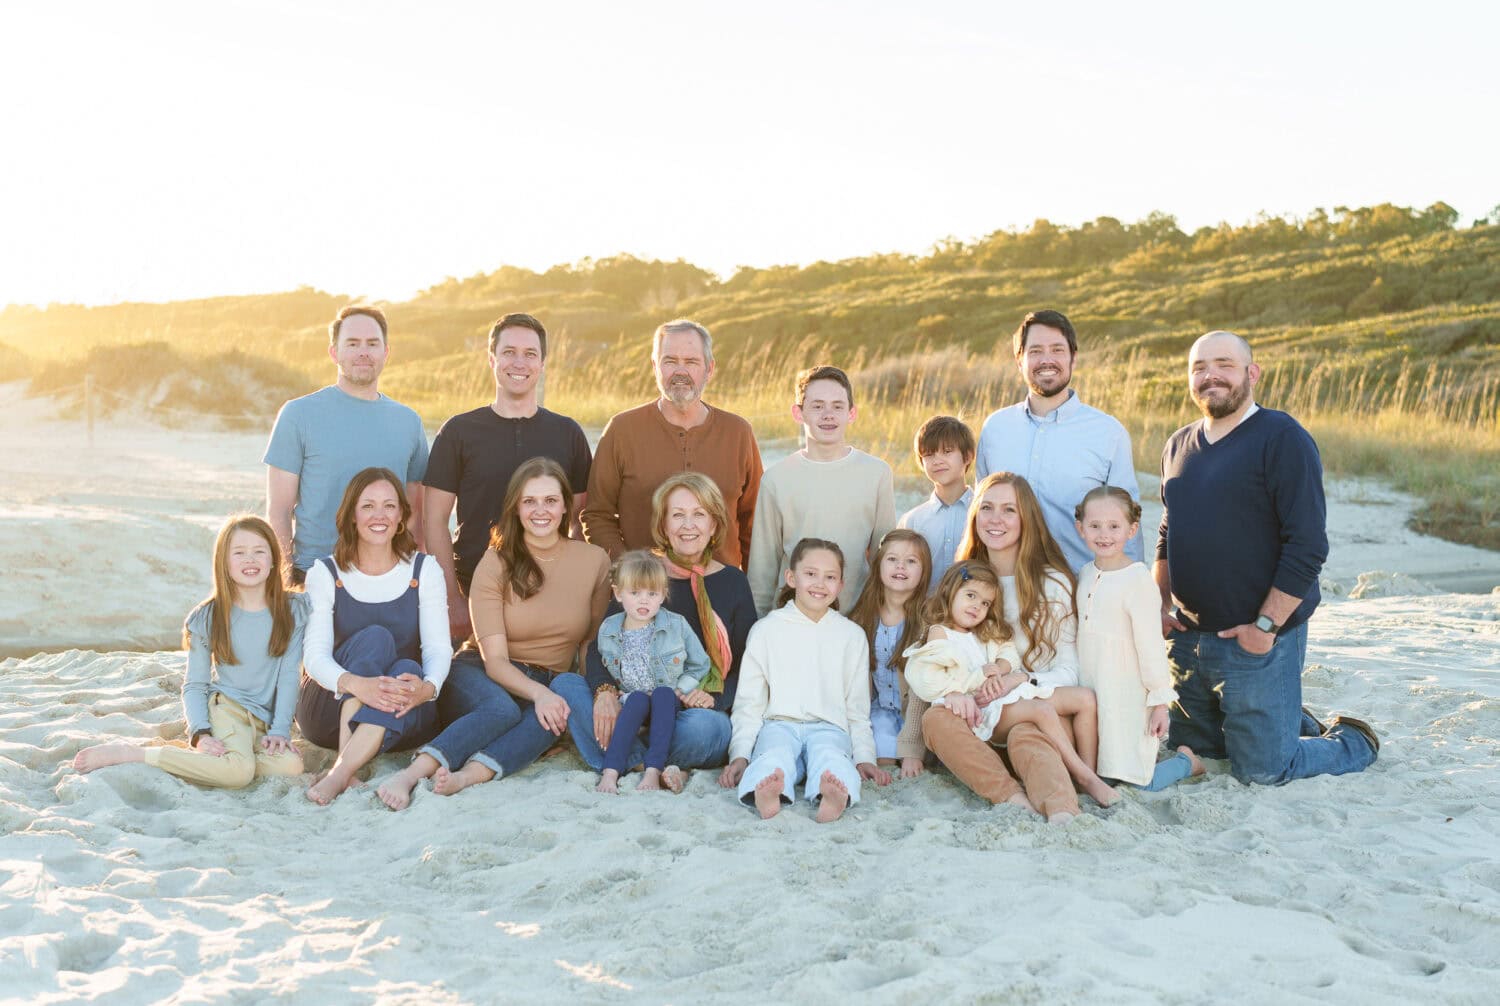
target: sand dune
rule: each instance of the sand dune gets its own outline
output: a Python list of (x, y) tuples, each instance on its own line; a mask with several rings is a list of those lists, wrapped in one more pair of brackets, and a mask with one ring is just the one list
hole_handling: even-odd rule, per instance
[[(9, 411), (0, 546), (7, 573), (0, 633), (9, 652), (118, 639), (167, 652), (56, 652), (0, 661), (0, 1000), (20, 1002), (262, 1001), (435, 1003), (718, 1002), (1094, 1002), (1493, 1002), (1500, 941), (1500, 594), (1411, 593), (1426, 571), (1493, 564), (1491, 556), (1407, 533), (1402, 500), (1368, 486), (1336, 486), (1329, 600), (1312, 623), (1305, 699), (1316, 711), (1358, 711), (1386, 737), (1380, 761), (1363, 775), (1258, 790), (1239, 785), (1216, 763), (1207, 778), (1158, 795), (1131, 791), (1121, 805), (1052, 830), (1012, 809), (992, 810), (941, 773), (876, 789), (838, 825), (814, 826), (804, 805), (763, 824), (699, 772), (682, 795), (592, 792), (594, 778), (569, 751), (510, 779), (444, 799), (420, 787), (408, 812), (389, 813), (366, 787), (321, 810), (304, 801), (297, 780), (265, 780), (237, 793), (200, 789), (139, 764), (79, 776), (67, 764), (79, 748), (106, 738), (153, 744), (181, 740), (181, 653), (171, 651), (182, 615), (204, 589), (211, 528), (228, 508), (258, 504), (262, 437), (112, 428), (84, 455), (81, 430), (29, 415), (21, 440)], [(401, 764), (394, 755), (376, 762), (375, 781)], [(328, 755), (304, 747), (315, 769)]]

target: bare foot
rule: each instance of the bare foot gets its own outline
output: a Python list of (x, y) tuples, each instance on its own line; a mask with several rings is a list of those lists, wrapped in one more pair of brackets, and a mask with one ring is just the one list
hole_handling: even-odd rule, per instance
[(1017, 806), (1031, 813), (1039, 813), (1036, 808), (1025, 794), (1018, 792), (1010, 798), (1003, 802)]
[(1201, 759), (1186, 745), (1182, 745), (1176, 750), (1180, 753), (1185, 755), (1189, 759), (1191, 766), (1190, 776), (1195, 777), (1203, 775), (1207, 769)]
[(1076, 815), (1071, 812), (1061, 811), (1048, 816), (1046, 820), (1049, 825), (1065, 825), (1069, 822), (1074, 819)]
[(661, 771), (654, 768), (647, 768), (644, 772), (641, 780), (636, 787), (638, 791), (661, 790)]
[(838, 819), (849, 805), (849, 794), (846, 786), (830, 771), (825, 771), (821, 777), (819, 792), (821, 797), (815, 819), (819, 823), (830, 823)]
[(1084, 790), (1102, 807), (1109, 807), (1120, 799), (1120, 793), (1098, 778), (1084, 783)]
[(412, 791), (422, 777), (416, 774), (411, 766), (392, 776), (378, 787), (377, 794), (383, 803), (391, 809), (397, 811), (405, 809), (410, 804)]
[(676, 794), (681, 794), (685, 784), (685, 778), (681, 769), (674, 765), (669, 765), (661, 772), (661, 781), (665, 788)]
[(305, 794), (306, 798), (321, 806), (327, 806), (339, 795), (351, 786), (352, 775), (330, 772), (310, 787)]
[(599, 781), (596, 787), (596, 792), (611, 794), (618, 794), (618, 785), (619, 773), (612, 769), (605, 769), (602, 773)]
[(784, 785), (784, 772), (778, 768), (756, 785), (754, 792), (755, 807), (763, 819), (771, 819), (783, 809), (781, 797)]
[(73, 767), (81, 773), (87, 773), (103, 767), (119, 764), (144, 761), (144, 749), (136, 746), (117, 744), (106, 744), (85, 748), (79, 751), (73, 761)]
[(433, 777), (433, 787), (435, 792), (443, 796), (453, 795), (472, 785), (487, 782), (495, 776), (492, 771), (475, 762), (468, 762), (458, 772), (452, 772), (444, 767), (439, 767)]

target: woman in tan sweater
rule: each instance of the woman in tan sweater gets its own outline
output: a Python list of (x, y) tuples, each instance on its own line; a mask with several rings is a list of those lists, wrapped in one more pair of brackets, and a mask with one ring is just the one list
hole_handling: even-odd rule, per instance
[(566, 474), (554, 460), (535, 457), (520, 466), (510, 481), (502, 513), (492, 533), (491, 545), (475, 569), (468, 598), (476, 648), (466, 646), (453, 663), (481, 664), (488, 679), (501, 687), (520, 714), (519, 721), (468, 758), (461, 767), (439, 766), (433, 773), (433, 790), (446, 795), (526, 768), (552, 746), (566, 729), (593, 732), (589, 685), (574, 670), (583, 645), (596, 634), (609, 598), (609, 557), (602, 548), (569, 538), (567, 524), (574, 502)]

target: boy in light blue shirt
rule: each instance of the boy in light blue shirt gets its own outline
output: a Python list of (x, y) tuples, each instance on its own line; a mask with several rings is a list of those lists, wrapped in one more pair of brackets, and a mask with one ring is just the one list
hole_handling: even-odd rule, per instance
[(933, 492), (927, 500), (905, 513), (896, 526), (918, 532), (927, 540), (932, 555), (931, 592), (951, 565), (967, 525), (967, 514), (973, 495), (968, 479), (969, 470), (975, 459), (975, 438), (971, 429), (957, 417), (942, 415), (929, 418), (918, 430), (914, 439), (914, 451), (918, 465), (933, 485)]

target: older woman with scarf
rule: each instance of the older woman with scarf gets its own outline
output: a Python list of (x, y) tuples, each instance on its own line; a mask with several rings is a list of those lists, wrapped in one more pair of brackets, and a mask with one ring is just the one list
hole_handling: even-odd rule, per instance
[[(669, 590), (663, 607), (684, 617), (707, 650), (711, 666), (704, 687), (712, 704), (678, 710), (668, 762), (684, 769), (714, 767), (724, 764), (731, 732), (728, 714), (734, 699), (740, 660), (756, 612), (747, 577), (741, 570), (713, 559), (714, 552), (729, 523), (727, 509), (719, 488), (710, 478), (698, 472), (683, 472), (668, 477), (653, 494), (653, 538), (669, 572)], [(619, 683), (606, 669), (597, 644), (589, 647), (585, 675), (594, 694), (592, 736), (574, 736), (580, 755), (596, 772), (603, 766), (603, 749), (609, 745), (619, 711)], [(632, 752), (631, 765), (641, 764), (645, 748), (638, 743), (639, 750)], [(617, 602), (611, 605), (610, 612), (621, 610)]]

